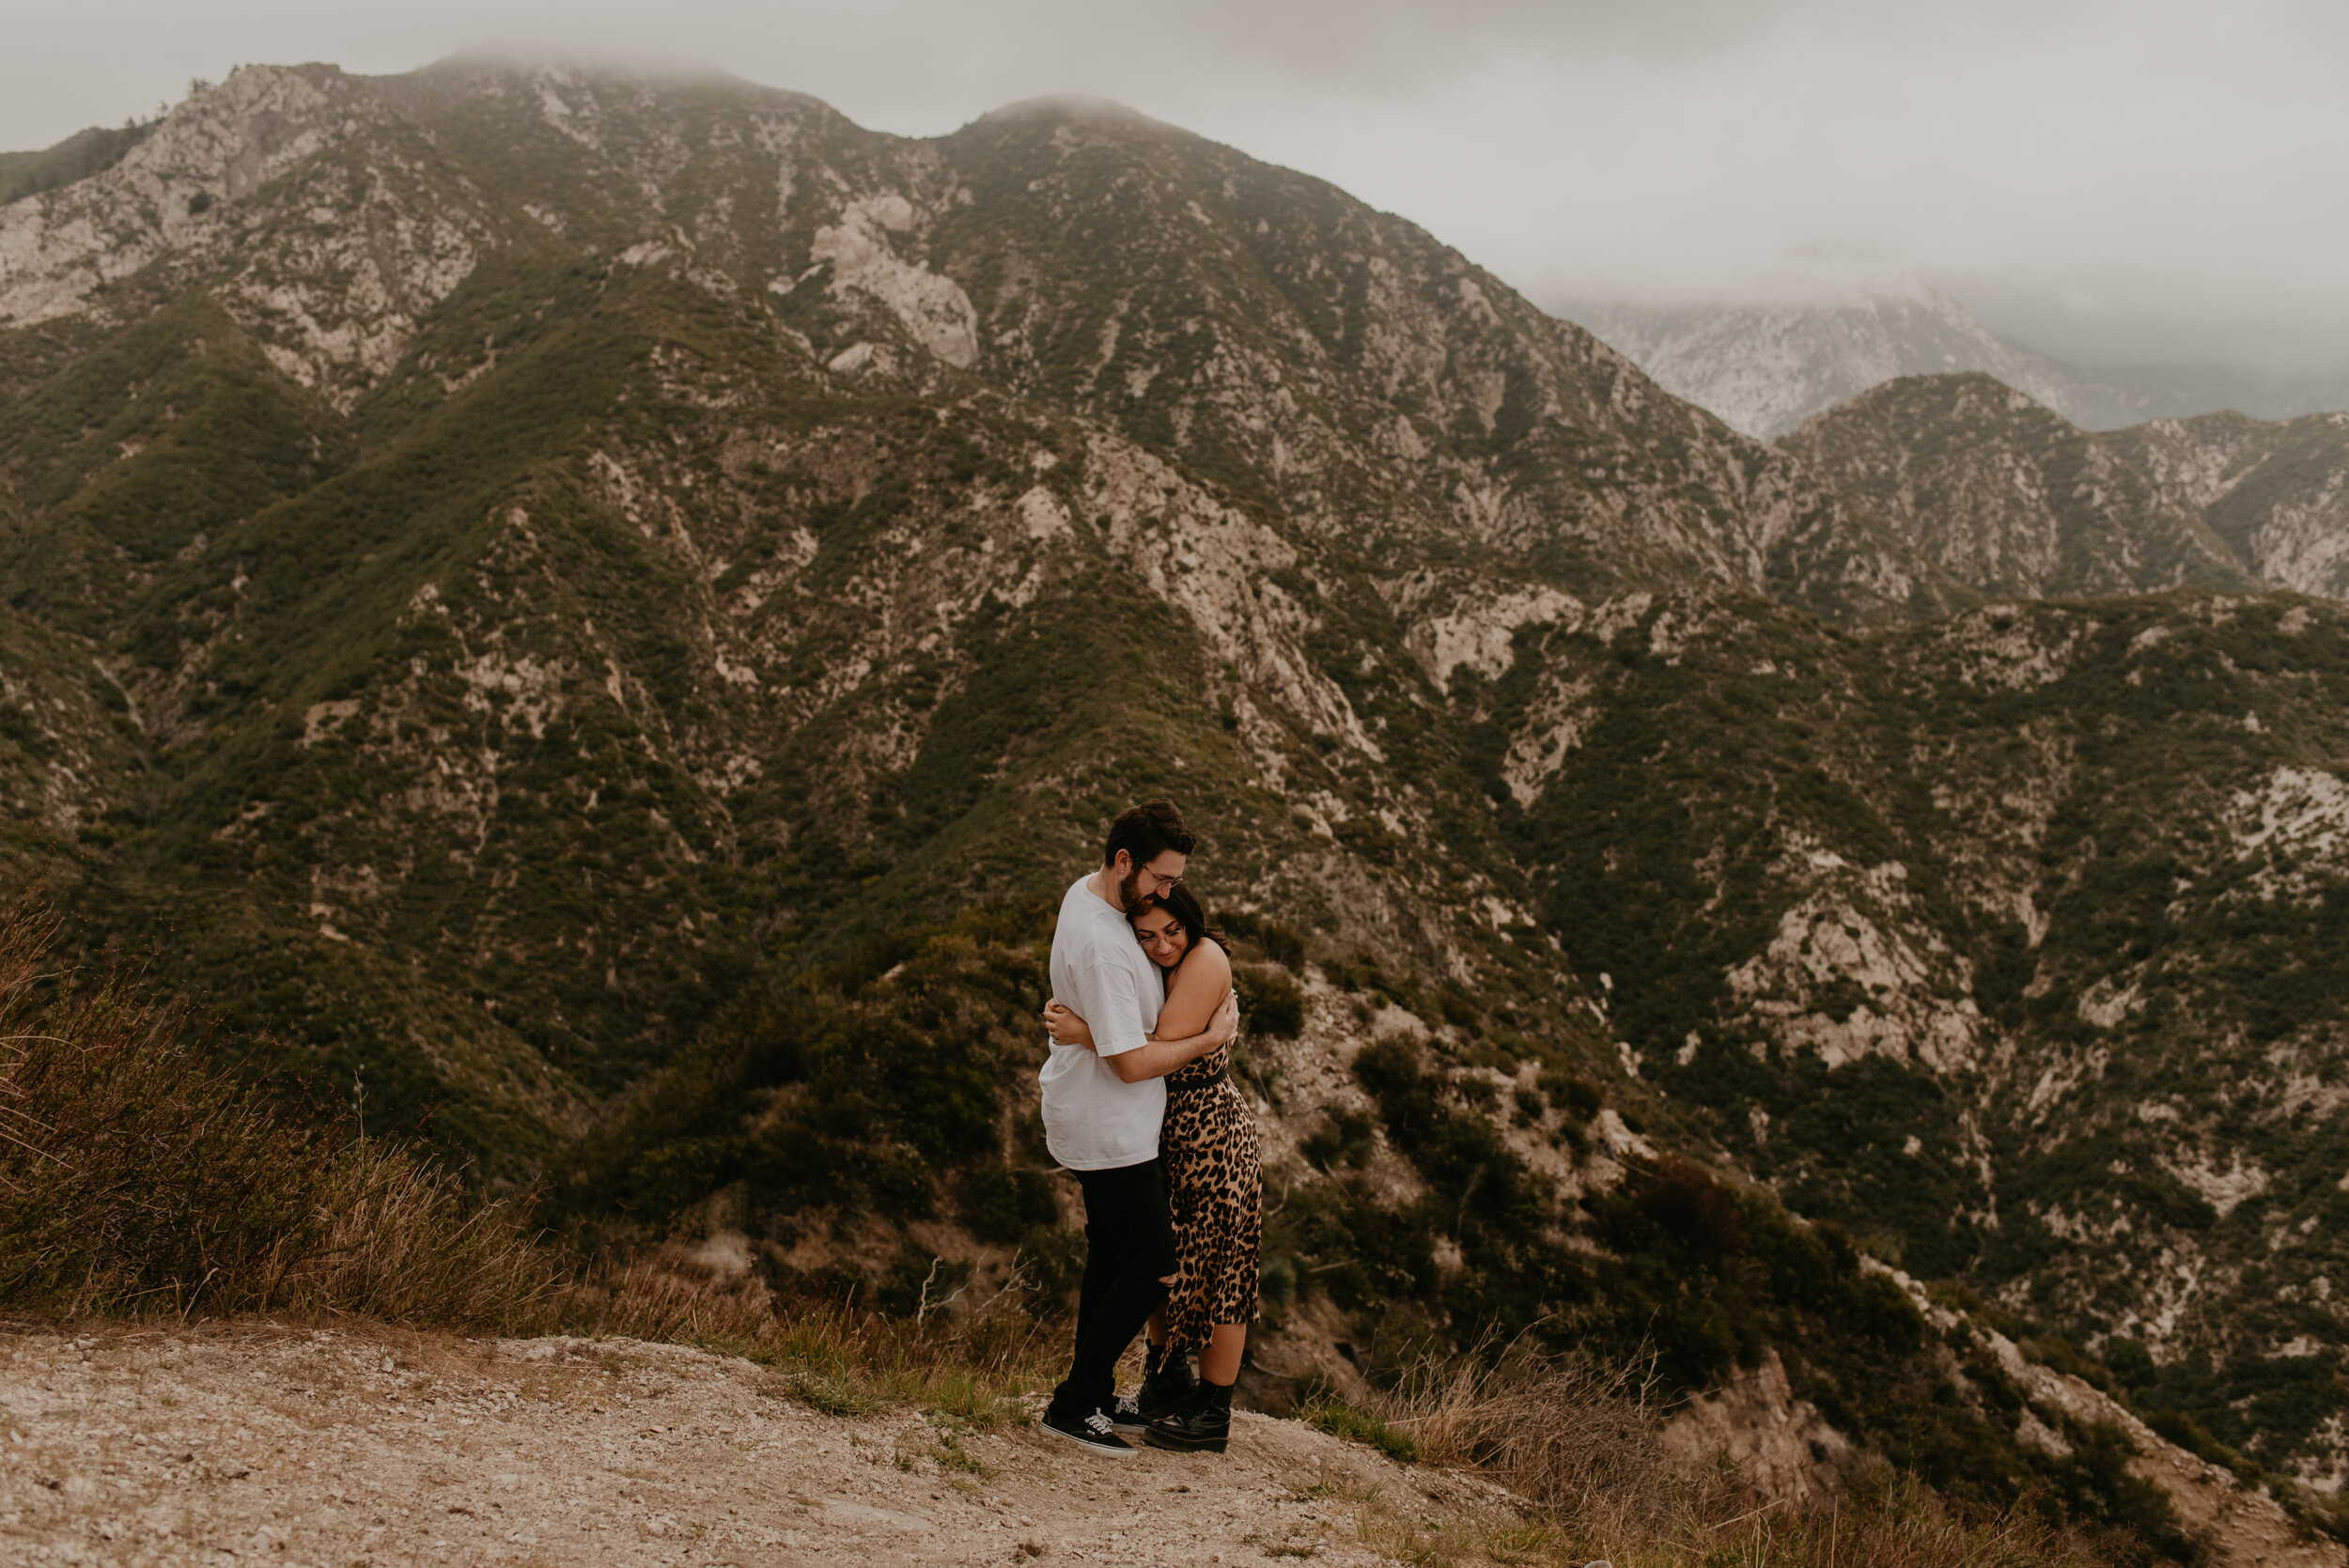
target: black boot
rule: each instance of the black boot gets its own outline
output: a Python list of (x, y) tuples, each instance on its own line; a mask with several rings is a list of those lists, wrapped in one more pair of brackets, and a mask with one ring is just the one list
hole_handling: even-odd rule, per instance
[(1190, 1399), (1149, 1423), (1144, 1432), (1148, 1441), (1158, 1446), (1183, 1451), (1225, 1452), (1230, 1432), (1232, 1386), (1208, 1383), (1203, 1380)]
[(1166, 1346), (1150, 1346), (1145, 1355), (1143, 1378), (1137, 1394), (1118, 1397), (1112, 1416), (1120, 1430), (1142, 1431), (1157, 1417), (1167, 1413), (1191, 1395), (1197, 1381), (1187, 1358)]

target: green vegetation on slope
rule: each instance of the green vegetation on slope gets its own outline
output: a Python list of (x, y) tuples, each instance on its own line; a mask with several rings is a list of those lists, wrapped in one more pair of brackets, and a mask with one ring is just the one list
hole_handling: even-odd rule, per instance
[(0, 152), (0, 206), (71, 183), (114, 166), (161, 123), (160, 116), (148, 120), (128, 119), (119, 127), (89, 127), (49, 147), (34, 151)]
[[(1858, 636), (1973, 593), (1781, 454), (1732, 438), (1429, 239), (1323, 186), (1133, 118), (1022, 110), (921, 147), (862, 132), (810, 101), (723, 82), (653, 91), (581, 79), (568, 132), (527, 74), (452, 67), (366, 90), (383, 123), (238, 201), (242, 247), (177, 255), (108, 297), (109, 318), (0, 337), (1, 700), (13, 876), (50, 878), (78, 941), (126, 944), (257, 1042), (249, 1066), (288, 1097), (471, 1155), (490, 1187), (552, 1175), (565, 1219), (636, 1245), (743, 1228), (773, 1278), (910, 1305), (939, 1262), (909, 1240), (926, 1223), (970, 1266), (1066, 1281), (1066, 1199), (1036, 1151), (1027, 1079), (1044, 913), (1119, 805), (1170, 791), (1209, 830), (1200, 883), (1246, 937), (1252, 1086), (1294, 1143), (1266, 1275), (1276, 1315), (1380, 1358), (1539, 1317), (1623, 1355), (1650, 1335), (1676, 1387), (1702, 1388), (1776, 1348), (1803, 1390), (1882, 1451), (1985, 1503), (2070, 1486), (2083, 1516), (2135, 1516), (2098, 1437), (2049, 1470), (1989, 1383), (1879, 1322), (1863, 1252), (1966, 1291), (2043, 1343), (2145, 1347), (2144, 1398), (2251, 1465), (2321, 1470), (2341, 1389), (2331, 1280), (2339, 871), (2309, 833), (2249, 847), (2256, 823), (2318, 807), (2343, 750), (2338, 614), (2281, 598), (2038, 603)], [(969, 301), (972, 353), (930, 353)], [(1958, 1412), (1909, 1431), (1889, 1400)]]

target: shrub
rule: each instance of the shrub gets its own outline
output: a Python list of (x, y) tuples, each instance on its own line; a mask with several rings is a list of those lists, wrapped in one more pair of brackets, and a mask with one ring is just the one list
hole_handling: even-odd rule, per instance
[(1325, 1125), (1303, 1138), (1299, 1149), (1310, 1163), (1326, 1172), (1342, 1162), (1359, 1169), (1365, 1163), (1375, 1145), (1373, 1121), (1367, 1114), (1325, 1107)]
[(1235, 967), (1234, 979), (1246, 1028), (1273, 1038), (1294, 1038), (1301, 1032), (1305, 1019), (1305, 999), (1300, 986), (1287, 971), (1268, 966), (1241, 965)]
[(1576, 1121), (1586, 1122), (1596, 1115), (1603, 1106), (1603, 1097), (1598, 1088), (1587, 1079), (1577, 1076), (1546, 1071), (1540, 1076), (1538, 1086), (1553, 1104)]
[(1908, 1354), (1923, 1346), (1925, 1322), (1906, 1291), (1887, 1274), (1870, 1271), (1854, 1281), (1850, 1292), (1853, 1327), (1898, 1354)]
[(2059, 1335), (2050, 1335), (2024, 1343), (2020, 1347), (2029, 1359), (2048, 1366), (2058, 1372), (2076, 1377), (2108, 1392), (2114, 1391), (2113, 1379), (2106, 1368), (2091, 1359), (2067, 1339)]
[(1042, 1170), (991, 1165), (981, 1170), (963, 1188), (963, 1212), (966, 1224), (980, 1240), (1006, 1243), (1017, 1240), (1033, 1228), (1052, 1225), (1060, 1218), (1050, 1174)]
[(1305, 956), (1305, 939), (1297, 929), (1279, 921), (1244, 911), (1223, 911), (1215, 918), (1220, 926), (1236, 939), (1253, 943), (1272, 962), (1293, 971), (1301, 970)]
[(54, 922), (22, 907), (0, 918), (0, 1304), (62, 1312), (192, 1312), (279, 1310), (360, 1312), (395, 1321), (513, 1327), (543, 1319), (554, 1301), (556, 1270), (507, 1204), (472, 1198), (457, 1173), (401, 1145), (297, 1131), (190, 1037), (184, 1017), (145, 996), (132, 974), (45, 971)]

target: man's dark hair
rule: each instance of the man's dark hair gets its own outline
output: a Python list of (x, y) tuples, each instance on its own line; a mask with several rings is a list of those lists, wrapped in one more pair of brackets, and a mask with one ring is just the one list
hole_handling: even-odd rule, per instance
[(1112, 864), (1121, 849), (1127, 853), (1135, 866), (1143, 866), (1169, 849), (1187, 856), (1192, 852), (1197, 839), (1185, 824), (1181, 813), (1172, 800), (1163, 798), (1144, 801), (1128, 808), (1112, 821), (1107, 837), (1103, 864)]

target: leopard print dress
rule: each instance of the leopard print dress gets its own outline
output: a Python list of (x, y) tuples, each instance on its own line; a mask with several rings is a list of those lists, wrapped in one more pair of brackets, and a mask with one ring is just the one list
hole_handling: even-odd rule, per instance
[(1178, 1348), (1199, 1348), (1208, 1342), (1215, 1325), (1252, 1324), (1258, 1315), (1258, 1256), (1262, 1226), (1260, 1143), (1253, 1114), (1228, 1069), (1232, 1046), (1228, 1044), (1167, 1076), (1168, 1099), (1159, 1142), (1180, 1269), (1166, 1306), (1170, 1341)]

